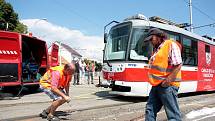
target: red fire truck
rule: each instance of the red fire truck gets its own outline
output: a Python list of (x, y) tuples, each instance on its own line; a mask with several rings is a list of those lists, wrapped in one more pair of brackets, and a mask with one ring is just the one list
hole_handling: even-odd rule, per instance
[(103, 73), (104, 79), (110, 82), (110, 86), (112, 89), (112, 94), (115, 94), (129, 96), (148, 96), (151, 86), (148, 81), (148, 61), (152, 53), (152, 45), (148, 42), (143, 41), (145, 38), (150, 27), (154, 27), (158, 28), (164, 31), (168, 34), (168, 38), (177, 41), (181, 44), (182, 48), (182, 57), (183, 61), (182, 72), (182, 81), (180, 87), (179, 93), (195, 92), (200, 91), (210, 91), (215, 90), (215, 40), (211, 38), (207, 37), (203, 37), (189, 31), (185, 29), (181, 28), (182, 24), (176, 24), (167, 20), (156, 17), (152, 17), (150, 20), (143, 15), (137, 15), (131, 17), (120, 23), (113, 21), (117, 24), (111, 28), (108, 34), (105, 34), (104, 64), (103, 69)]
[(51, 56), (49, 62), (48, 51), (46, 43), (46, 42), (35, 37), (30, 36), (13, 32), (4, 31), (0, 31), (0, 87), (6, 88), (7, 87), (20, 87), (24, 86), (29, 87), (32, 91), (36, 90), (39, 86), (39, 79), (46, 71), (49, 66), (56, 65), (58, 64), (58, 53), (55, 53), (59, 50), (57, 45), (53, 45)]

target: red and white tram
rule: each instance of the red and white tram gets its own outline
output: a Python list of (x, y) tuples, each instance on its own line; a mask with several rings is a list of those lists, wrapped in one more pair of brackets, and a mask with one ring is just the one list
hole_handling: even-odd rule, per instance
[(210, 91), (215, 90), (215, 80), (214, 76), (215, 70), (215, 40), (206, 38), (190, 32), (184, 29), (177, 26), (171, 22), (167, 21), (162, 22), (162, 19), (155, 21), (149, 20), (144, 16), (139, 14), (136, 16), (131, 17), (120, 23), (118, 23), (110, 29), (109, 33), (105, 37), (104, 61), (103, 70), (103, 76), (104, 80), (110, 81), (112, 90), (110, 93), (113, 94), (128, 96), (148, 96), (150, 91), (151, 87), (148, 80), (148, 61), (150, 56), (152, 52), (152, 47), (150, 43), (143, 41), (145, 38), (149, 28), (154, 27), (158, 28), (164, 31), (168, 34), (168, 38), (177, 41), (181, 44), (182, 48), (182, 57), (183, 61), (182, 72), (182, 80), (180, 86), (179, 93), (183, 93), (201, 91)]

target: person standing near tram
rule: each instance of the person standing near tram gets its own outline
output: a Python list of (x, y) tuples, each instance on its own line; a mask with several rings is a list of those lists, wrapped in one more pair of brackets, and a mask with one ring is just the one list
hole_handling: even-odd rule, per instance
[(161, 30), (157, 28), (151, 28), (148, 33), (148, 35), (145, 40), (146, 41), (150, 41), (153, 46), (153, 53), (149, 61), (149, 71), (148, 73), (149, 81), (152, 86), (152, 88), (150, 92), (148, 101), (146, 105), (145, 114), (145, 121), (156, 121), (157, 114), (163, 106), (165, 110), (167, 117), (169, 121), (181, 121), (181, 115), (179, 107), (177, 100), (177, 95), (180, 84), (181, 78), (181, 70), (182, 62), (180, 44), (175, 41), (166, 39), (167, 37), (166, 33)]

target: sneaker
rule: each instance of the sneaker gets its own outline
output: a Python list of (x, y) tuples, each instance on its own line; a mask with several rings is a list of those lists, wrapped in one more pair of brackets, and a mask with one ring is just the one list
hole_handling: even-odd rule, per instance
[(54, 116), (48, 116), (47, 119), (49, 121), (60, 121), (60, 119), (58, 117)]
[(42, 113), (39, 114), (39, 116), (43, 118), (47, 118), (48, 114), (49, 113), (45, 111), (47, 110), (43, 110)]

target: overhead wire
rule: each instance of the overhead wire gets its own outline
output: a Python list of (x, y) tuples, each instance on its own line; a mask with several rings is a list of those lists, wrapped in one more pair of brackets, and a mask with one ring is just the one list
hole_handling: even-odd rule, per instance
[[(193, 9), (194, 8), (201, 13), (211, 20), (215, 22), (215, 18), (212, 17), (206, 13), (196, 6), (192, 4)], [(190, 3), (188, 1), (184, 0), (183, 1), (189, 5)]]

